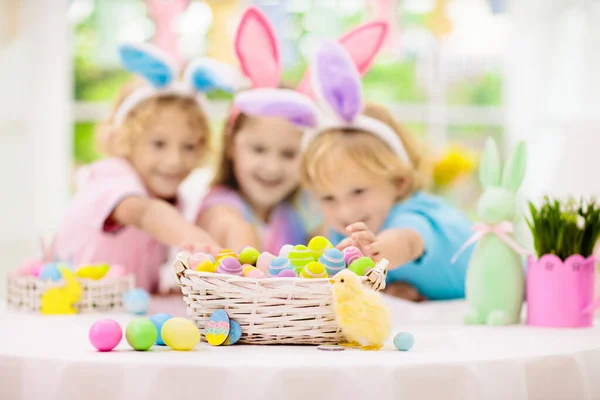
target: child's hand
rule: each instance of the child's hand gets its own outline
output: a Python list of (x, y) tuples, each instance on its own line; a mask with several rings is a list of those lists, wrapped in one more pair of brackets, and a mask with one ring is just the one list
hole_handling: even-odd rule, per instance
[(383, 293), (406, 300), (414, 302), (418, 302), (427, 301), (427, 298), (420, 294), (417, 289), (413, 286), (405, 282), (398, 281), (398, 282), (389, 283), (383, 291)]
[(376, 260), (380, 254), (380, 250), (376, 235), (362, 222), (358, 222), (350, 225), (346, 229), (349, 237), (341, 241), (336, 247), (340, 250), (352, 245), (360, 249), (362, 253), (366, 256)]
[(185, 242), (180, 247), (182, 251), (186, 251), (193, 254), (200, 252), (212, 255), (212, 256), (216, 256), (220, 250), (220, 247), (210, 243), (195, 243)]

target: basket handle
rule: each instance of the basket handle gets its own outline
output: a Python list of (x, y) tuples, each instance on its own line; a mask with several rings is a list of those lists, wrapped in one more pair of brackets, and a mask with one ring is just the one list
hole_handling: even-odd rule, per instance
[(373, 290), (379, 291), (384, 290), (386, 286), (387, 268), (389, 264), (389, 260), (383, 258), (377, 262), (376, 265), (365, 274), (366, 279), (366, 283), (370, 285)]
[(178, 283), (181, 283), (180, 278), (184, 276), (185, 270), (189, 269), (189, 259), (192, 255), (186, 251), (182, 251), (177, 254), (174, 262), (173, 263), (173, 267), (176, 277)]

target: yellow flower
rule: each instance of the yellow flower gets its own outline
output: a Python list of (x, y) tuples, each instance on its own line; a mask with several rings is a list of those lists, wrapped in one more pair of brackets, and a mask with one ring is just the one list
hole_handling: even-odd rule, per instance
[(455, 146), (448, 149), (444, 156), (435, 163), (433, 171), (433, 179), (436, 186), (441, 187), (450, 186), (456, 179), (469, 173), (473, 170), (475, 164), (473, 158), (466, 149)]

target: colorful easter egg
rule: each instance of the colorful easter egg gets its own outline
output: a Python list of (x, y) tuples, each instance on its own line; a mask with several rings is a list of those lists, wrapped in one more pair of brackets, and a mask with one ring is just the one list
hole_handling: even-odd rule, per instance
[(357, 247), (353, 246), (349, 246), (342, 251), (345, 262), (347, 266), (351, 265), (354, 261), (364, 256), (360, 250)]
[(249, 271), (258, 270), (255, 266), (248, 264), (243, 264), (242, 267), (244, 275), (244, 276), (248, 276)]
[(304, 266), (311, 262), (315, 261), (311, 251), (304, 245), (296, 245), (292, 250), (289, 255), (289, 260), (294, 266), (296, 271), (298, 275), (302, 270)]
[(126, 310), (131, 313), (139, 315), (145, 315), (150, 305), (150, 296), (146, 290), (139, 288), (130, 290), (123, 295), (123, 303)]
[(188, 351), (194, 348), (199, 342), (201, 338), (200, 332), (196, 325), (190, 320), (183, 318), (171, 318), (166, 321), (162, 327), (161, 334), (165, 344), (174, 350), (181, 351)]
[(239, 255), (239, 260), (242, 264), (246, 264), (255, 265), (260, 255), (260, 252), (254, 248), (250, 247), (243, 248)]
[(344, 257), (341, 251), (335, 248), (325, 249), (323, 255), (319, 258), (319, 262), (324, 265), (329, 276), (333, 276), (341, 270), (345, 269), (346, 265), (344, 259)]
[(98, 268), (98, 266), (92, 265), (88, 265), (86, 266), (82, 266), (77, 269), (76, 274), (77, 277), (98, 280), (104, 277), (108, 271), (108, 269), (102, 268)]
[(290, 244), (285, 244), (287, 245), (282, 246), (279, 252), (279, 257), (282, 257), (289, 258), (289, 255), (292, 250), (293, 250), (294, 246)]
[(360, 276), (364, 276), (368, 270), (372, 269), (373, 268), (375, 264), (374, 262), (371, 258), (367, 257), (360, 257), (351, 264), (348, 268)]
[(110, 267), (108, 264), (104, 263), (96, 265), (96, 266), (98, 274), (96, 279), (100, 279), (104, 277), (109, 272), (110, 268)]
[(112, 319), (103, 319), (95, 322), (90, 328), (88, 336), (91, 343), (97, 350), (104, 352), (113, 350), (120, 342), (122, 338), (122, 329), (118, 323), (118, 322)]
[(268, 252), (263, 252), (259, 257), (255, 266), (266, 274), (268, 274), (268, 273), (269, 268), (271, 260), (276, 257), (275, 256)]
[(218, 310), (213, 312), (210, 317), (205, 326), (205, 337), (208, 343), (214, 346), (222, 345), (226, 340), (229, 334), (230, 328), (230, 322), (229, 317), (224, 310)]
[(151, 315), (150, 320), (154, 325), (157, 331), (157, 335), (156, 344), (159, 345), (165, 345), (165, 342), (163, 340), (161, 332), (162, 328), (166, 321), (174, 317), (168, 314), (156, 314), (152, 316)]
[(230, 257), (222, 258), (217, 269), (217, 273), (233, 275), (239, 276), (243, 276), (244, 274), (241, 263), (236, 258)]
[(277, 276), (277, 278), (293, 278), (297, 277), (297, 275), (294, 269), (283, 269)]
[(266, 277), (266, 274), (261, 270), (256, 268), (253, 270), (249, 271), (247, 275), (245, 275), (249, 278), (261, 279)]
[(42, 268), (39, 274), (39, 279), (44, 280), (58, 281), (62, 279), (62, 275), (59, 270), (57, 264), (53, 263), (46, 263)]
[(38, 270), (38, 272), (37, 276), (39, 276), (39, 272), (41, 272), (41, 268), (43, 268), (44, 262), (39, 260), (40, 259), (29, 259), (20, 264), (16, 271), (16, 274), (20, 276), (28, 275), (32, 275), (32, 271), (36, 269)]
[(272, 259), (270, 265), (268, 275), (269, 277), (273, 277), (277, 276), (280, 272), (286, 269), (290, 269), (294, 268), (290, 261), (286, 258), (280, 257), (274, 257), (276, 258)]
[(156, 341), (157, 335), (157, 331), (153, 323), (149, 319), (143, 318), (138, 318), (129, 323), (126, 329), (126, 338), (131, 347), (139, 351), (147, 351)]
[(195, 270), (199, 272), (202, 272), (213, 273), (217, 272), (217, 266), (209, 259), (207, 259), (202, 261), (196, 266)]
[(227, 258), (233, 258), (237, 259), (237, 255), (233, 250), (227, 249), (222, 249), (217, 255), (215, 261), (216, 264), (219, 264), (222, 259)]
[(230, 320), (230, 328), (229, 335), (225, 342), (222, 344), (227, 345), (232, 345), (239, 341), (242, 335), (242, 330), (240, 324), (233, 320)]
[(196, 269), (196, 267), (200, 264), (205, 261), (210, 261), (212, 264), (212, 257), (207, 254), (202, 252), (198, 252), (189, 257), (189, 265), (191, 269)]
[(318, 278), (327, 278), (327, 273), (325, 267), (321, 263), (313, 261), (307, 264), (302, 270), (299, 276), (303, 278), (315, 279)]
[(124, 267), (121, 265), (112, 265), (106, 275), (107, 278), (116, 278), (123, 277), (126, 275), (126, 271)]
[(324, 251), (328, 249), (333, 248), (333, 246), (330, 241), (326, 238), (322, 236), (315, 236), (309, 241), (308, 246), (312, 253), (315, 260), (318, 260), (324, 252)]
[(396, 335), (395, 336), (393, 340), (394, 345), (398, 350), (403, 351), (407, 351), (411, 349), (414, 345), (414, 336), (409, 332), (401, 332)]

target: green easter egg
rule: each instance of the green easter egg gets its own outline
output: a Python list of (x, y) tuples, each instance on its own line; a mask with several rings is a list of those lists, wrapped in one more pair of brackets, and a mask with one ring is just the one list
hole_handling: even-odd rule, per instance
[(242, 265), (244, 264), (255, 265), (260, 255), (260, 253), (257, 249), (250, 247), (246, 247), (240, 252), (239, 256), (239, 260)]
[(126, 338), (131, 347), (139, 351), (146, 351), (155, 343), (158, 335), (155, 325), (148, 319), (144, 318), (139, 318), (131, 321), (126, 328)]
[(311, 251), (306, 246), (302, 245), (297, 245), (291, 250), (288, 257), (295, 269), (297, 274), (301, 274), (300, 273), (306, 264), (316, 261)]
[(367, 257), (361, 257), (352, 262), (348, 268), (360, 276), (364, 276), (368, 270), (373, 268), (375, 264), (373, 260), (371, 258)]

